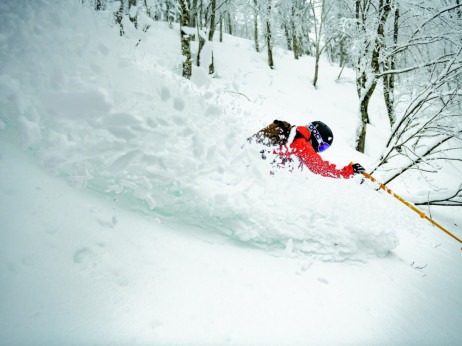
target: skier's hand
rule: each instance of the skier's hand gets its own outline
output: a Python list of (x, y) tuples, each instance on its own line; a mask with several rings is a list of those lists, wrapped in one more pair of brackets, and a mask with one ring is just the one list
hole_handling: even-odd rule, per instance
[(354, 174), (361, 174), (365, 172), (364, 166), (363, 168), (359, 163), (356, 163), (352, 165), (353, 170)]

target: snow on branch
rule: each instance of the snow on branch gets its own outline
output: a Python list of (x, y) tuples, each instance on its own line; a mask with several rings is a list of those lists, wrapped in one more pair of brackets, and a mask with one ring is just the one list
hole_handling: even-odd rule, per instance
[(456, 5), (449, 6), (440, 10), (440, 11), (431, 17), (421, 24), (419, 28), (415, 31), (411, 37), (412, 38), (418, 34), (426, 25), (440, 16), (445, 13), (461, 7), (462, 5), (462, 4), (454, 4)]
[(426, 201), (418, 200), (414, 200), (414, 205), (424, 205), (447, 206), (462, 206), (462, 183), (458, 188), (452, 191), (446, 191), (431, 195), (431, 199), (428, 197)]

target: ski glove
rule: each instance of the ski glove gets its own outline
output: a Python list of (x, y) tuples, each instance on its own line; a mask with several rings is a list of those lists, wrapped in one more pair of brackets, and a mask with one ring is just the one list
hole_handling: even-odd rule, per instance
[(353, 170), (354, 174), (361, 174), (365, 172), (364, 166), (363, 168), (359, 163), (356, 163), (352, 165)]

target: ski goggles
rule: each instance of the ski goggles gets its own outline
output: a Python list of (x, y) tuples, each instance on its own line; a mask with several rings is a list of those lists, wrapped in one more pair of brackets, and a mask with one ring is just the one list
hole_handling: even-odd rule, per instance
[(323, 144), (319, 146), (318, 150), (319, 152), (323, 152), (329, 148), (331, 146), (327, 143), (323, 143)]
[(314, 136), (314, 137), (318, 143), (318, 152), (322, 152), (328, 149), (330, 146), (329, 144), (324, 142), (321, 135), (317, 129), (314, 124), (310, 123), (307, 126), (312, 136)]

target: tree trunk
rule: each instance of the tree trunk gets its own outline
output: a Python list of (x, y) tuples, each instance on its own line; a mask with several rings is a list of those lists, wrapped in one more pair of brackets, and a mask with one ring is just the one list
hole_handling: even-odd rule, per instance
[(314, 89), (315, 88), (317, 87), (317, 83), (319, 70), (319, 62), (320, 56), (319, 49), (319, 45), (317, 42), (316, 47), (315, 64), (315, 72), (313, 82)]
[(221, 15), (220, 18), (220, 26), (219, 24), (220, 36), (219, 41), (222, 42), (223, 42), (223, 15)]
[(287, 45), (287, 49), (290, 51), (292, 51), (292, 41), (290, 37), (289, 31), (286, 23), (283, 24), (284, 28), (284, 32), (286, 39)]
[(339, 49), (340, 57), (339, 66), (343, 68), (344, 64), (344, 44), (343, 39), (340, 39), (339, 45)]
[[(390, 123), (390, 127), (393, 127), (395, 122), (394, 106), (395, 74), (392, 73), (383, 77), (383, 90), (385, 102)], [(399, 10), (397, 7), (395, 10), (394, 23), (393, 43), (397, 46), (399, 27)], [(396, 56), (391, 56), (387, 63), (387, 67), (391, 70), (396, 70)]]
[(189, 25), (192, 27), (196, 27), (197, 9), (197, 0), (193, 0), (192, 3), (192, 7), (190, 11), (190, 21)]
[(122, 22), (124, 10), (124, 4), (121, 0), (119, 10), (115, 13), (114, 14), (116, 23), (118, 23), (120, 27), (120, 36), (122, 36), (125, 34), (123, 24)]
[(203, 27), (203, 1), (201, 0), (200, 3), (200, 5), (198, 11), (197, 19), (199, 26), (198, 26), (202, 31)]
[(299, 44), (297, 39), (295, 23), (295, 5), (294, 1), (296, 0), (292, 0), (292, 4), (291, 13), (292, 14), (291, 19), (292, 39), (293, 50), (294, 54), (294, 58), (297, 60), (299, 59), (300, 53), (299, 55), (300, 49)]
[[(365, 144), (367, 125), (370, 122), (368, 112), (368, 107), (370, 99), (377, 85), (378, 80), (376, 75), (380, 72), (380, 55), (384, 42), (384, 26), (387, 19), (388, 15), (391, 10), (390, 4), (390, 0), (379, 0), (378, 15), (378, 19), (377, 35), (375, 40), (370, 63), (371, 71), (367, 71), (365, 68), (357, 71), (357, 78), (356, 82), (358, 94), (360, 101), (360, 108), (361, 122), (359, 130), (357, 131), (356, 148), (359, 152), (364, 153), (365, 149)], [(366, 13), (361, 12), (361, 0), (356, 0), (356, 14), (357, 24), (360, 28), (360, 32), (366, 33), (366, 29), (364, 29), (364, 24)], [(365, 56), (359, 57), (358, 66), (362, 66), (361, 59), (367, 59), (367, 49)]]
[(200, 55), (203, 48), (206, 42), (206, 41), (200, 34), (199, 24), (197, 21), (197, 26), (198, 38), (199, 42), (197, 55), (196, 62), (196, 66), (200, 67)]
[[(305, 32), (298, 38), (299, 42), (298, 46), (299, 48), (298, 55), (300, 56), (304, 53), (305, 53), (310, 56), (312, 56), (312, 49), (311, 51), (312, 46), (310, 38), (310, 34), (309, 32)], [(306, 44), (304, 46), (304, 42), (303, 38), (305, 38), (305, 40)]]
[[(146, 8), (146, 12), (149, 18), (151, 18), (151, 10), (147, 3), (147, 0), (144, 0), (144, 7)], [(156, 10), (155, 13), (154, 17), (156, 18), (154, 18), (157, 22), (160, 18), (159, 11)]]
[(230, 12), (228, 10), (228, 32), (231, 36), (233, 34), (232, 25)]
[(190, 79), (192, 74), (192, 65), (190, 43), (190, 35), (184, 31), (185, 27), (189, 26), (189, 14), (188, 10), (190, 6), (189, 0), (180, 0), (181, 12), (181, 44), (183, 59), (183, 69), (182, 74), (184, 78)]
[(216, 0), (211, 0), (211, 12), (210, 27), (208, 40), (213, 42), (213, 38), (215, 30), (215, 26), (216, 8)]
[[(298, 60), (301, 54), (300, 53), (300, 46), (299, 41), (297, 38), (296, 34), (294, 33), (292, 38), (294, 57), (297, 61)], [(292, 23), (293, 31), (295, 31), (295, 25), (293, 21)]]
[(214, 74), (215, 70), (214, 69), (214, 58), (213, 51), (212, 49), (211, 58), (211, 62), (209, 66), (209, 74)]
[(380, 15), (379, 22), (377, 30), (377, 37), (375, 41), (375, 46), (373, 51), (372, 60), (372, 66), (375, 73), (378, 73), (380, 69), (380, 63), (379, 59), (381, 50), (384, 44), (384, 28), (388, 15), (391, 10), (390, 4), (390, 0), (379, 0), (379, 7)]
[(365, 152), (365, 148), (367, 128), (367, 124), (369, 124), (368, 106), (372, 95), (374, 90), (377, 83), (375, 83), (374, 87), (371, 87), (360, 101), (361, 126), (358, 134), (358, 138), (356, 150), (363, 153)]
[(344, 41), (342, 37), (339, 42), (339, 48), (340, 58), (339, 67), (341, 67), (341, 69), (337, 78), (338, 79), (340, 79), (346, 64), (346, 61), (344, 51)]
[(136, 8), (137, 4), (135, 3), (138, 1), (134, 0), (128, 0), (129, 8), (128, 7), (129, 14), (129, 18), (130, 20), (134, 25), (136, 29), (138, 27), (137, 14), (136, 12), (134, 16), (131, 15), (132, 9), (132, 7)]
[(314, 24), (316, 44), (315, 42), (315, 70), (313, 82), (313, 86), (316, 88), (317, 87), (317, 83), (319, 71), (319, 61), (322, 49), (321, 48), (321, 41), (324, 17), (324, 8), (325, 2), (326, 1), (322, 0), (321, 10), (319, 23), (319, 27), (318, 29), (318, 24), (316, 22), (316, 12), (313, 4), (312, 3), (313, 18), (315, 18)]
[(260, 52), (259, 44), (258, 31), (258, 4), (257, 0), (254, 0), (254, 39), (256, 52)]
[(267, 9), (266, 27), (267, 31), (267, 41), (268, 61), (269, 66), (272, 70), (274, 67), (273, 57), (272, 50), (272, 36), (270, 19), (271, 17), (271, 1), (273, 0), (268, 0)]
[(170, 0), (166, 0), (165, 3), (165, 13), (166, 19), (169, 24), (169, 27), (172, 28), (172, 19), (170, 13)]
[[(211, 0), (211, 16), (210, 25), (209, 36), (208, 38), (211, 43), (212, 41), (212, 48), (213, 46), (213, 40), (215, 29), (216, 6), (216, 0)], [(209, 74), (213, 74), (215, 72), (214, 68), (213, 51), (213, 47), (212, 49), (212, 55), (211, 62), (209, 66)]]

